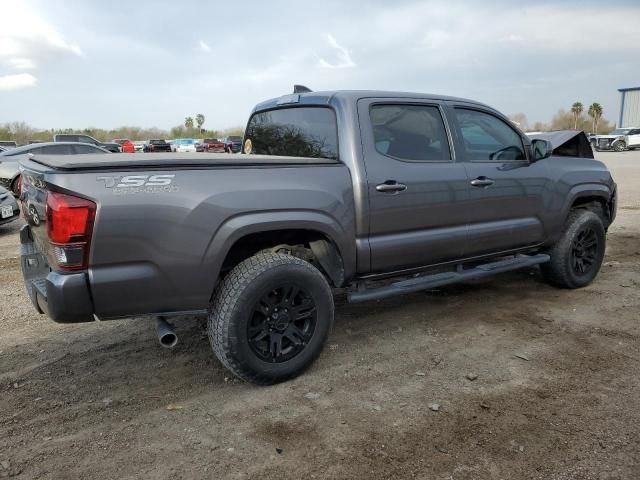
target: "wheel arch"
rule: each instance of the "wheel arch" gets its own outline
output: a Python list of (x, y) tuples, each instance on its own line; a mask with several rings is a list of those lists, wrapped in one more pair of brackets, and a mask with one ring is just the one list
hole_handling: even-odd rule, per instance
[(203, 263), (212, 265), (215, 273), (214, 288), (223, 274), (245, 259), (259, 251), (283, 245), (303, 244), (312, 251), (318, 262), (333, 284), (338, 287), (343, 285), (355, 272), (355, 246), (338, 222), (327, 214), (313, 211), (280, 211), (252, 213), (232, 217), (222, 224), (213, 237), (206, 252)]

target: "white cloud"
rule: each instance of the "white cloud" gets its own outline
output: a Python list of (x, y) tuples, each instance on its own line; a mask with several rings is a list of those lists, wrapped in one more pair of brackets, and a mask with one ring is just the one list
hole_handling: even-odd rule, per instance
[[(0, 29), (0, 61), (11, 68), (21, 70), (36, 68), (38, 63), (50, 60), (59, 55), (72, 55), (81, 56), (82, 52), (79, 46), (66, 41), (60, 33), (50, 24), (23, 2), (17, 1), (3, 3), (2, 10), (2, 29)], [(31, 86), (35, 85), (35, 77), (29, 75), (27, 76), (10, 75), (2, 78), (9, 79), (12, 83), (17, 76), (19, 82), (26, 81)]]
[(336, 50), (337, 50), (336, 56), (339, 61), (338, 63), (331, 63), (323, 58), (319, 58), (320, 66), (328, 69), (337, 69), (352, 68), (357, 66), (354, 61), (353, 61), (349, 52), (347, 49), (339, 44), (334, 36), (329, 33), (327, 36), (327, 40), (330, 46)]
[(33, 69), (37, 67), (34, 61), (28, 58), (21, 58), (17, 57), (15, 58), (10, 58), (5, 61), (5, 64), (11, 68), (21, 70)]
[(7, 91), (14, 90), (36, 86), (38, 80), (32, 74), (23, 73), (19, 74), (0, 76), (0, 91)]
[(210, 46), (205, 42), (203, 40), (199, 40), (199, 46), (201, 51), (206, 53), (210, 53), (212, 50)]

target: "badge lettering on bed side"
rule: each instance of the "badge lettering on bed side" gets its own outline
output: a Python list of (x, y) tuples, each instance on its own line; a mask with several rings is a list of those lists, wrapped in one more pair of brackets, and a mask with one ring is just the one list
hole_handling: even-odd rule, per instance
[(105, 188), (113, 189), (114, 193), (119, 194), (150, 193), (170, 192), (177, 191), (177, 187), (171, 185), (176, 174), (159, 174), (155, 175), (137, 175), (115, 176), (97, 176), (95, 181), (104, 182)]

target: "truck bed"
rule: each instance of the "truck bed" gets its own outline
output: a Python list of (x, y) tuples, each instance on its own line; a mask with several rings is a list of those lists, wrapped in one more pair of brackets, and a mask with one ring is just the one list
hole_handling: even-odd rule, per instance
[(175, 153), (124, 153), (102, 154), (62, 155), (35, 155), (30, 159), (36, 163), (59, 171), (100, 170), (125, 170), (159, 168), (165, 169), (169, 168), (228, 167), (246, 166), (247, 167), (272, 166), (340, 164), (339, 160), (321, 158), (286, 157), (278, 156), (216, 153)]

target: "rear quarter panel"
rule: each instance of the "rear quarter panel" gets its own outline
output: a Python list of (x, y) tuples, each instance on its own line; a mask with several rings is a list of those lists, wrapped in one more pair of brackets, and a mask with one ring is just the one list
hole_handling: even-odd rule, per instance
[[(347, 272), (353, 271), (355, 260), (354, 208), (350, 174), (344, 165), (231, 168), (121, 172), (84, 172), (46, 175), (46, 180), (65, 190), (76, 192), (95, 200), (98, 205), (90, 255), (89, 277), (96, 313), (99, 318), (112, 318), (142, 314), (189, 311), (206, 309), (216, 283), (224, 257), (235, 241), (247, 234), (268, 230), (294, 228), (318, 230), (330, 237), (341, 251)], [(119, 178), (126, 175), (175, 175), (172, 184), (155, 190), (117, 187), (117, 179), (110, 188), (104, 177)]]

